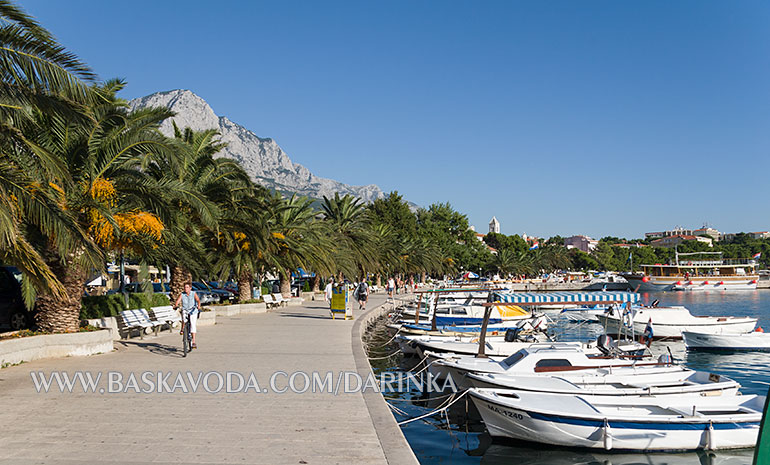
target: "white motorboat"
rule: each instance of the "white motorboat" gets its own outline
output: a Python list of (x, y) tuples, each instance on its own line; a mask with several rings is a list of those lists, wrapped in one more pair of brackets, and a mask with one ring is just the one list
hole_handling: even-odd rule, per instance
[[(464, 349), (471, 350), (470, 348), (474, 347), (477, 348), (468, 353), (477, 353), (479, 337), (478, 335), (436, 335), (428, 334), (422, 335), (400, 334), (395, 337), (395, 341), (398, 342), (399, 348), (404, 354), (420, 354), (427, 350), (433, 350), (437, 352), (449, 352), (444, 350), (435, 350), (431, 347), (445, 345), (450, 346), (454, 344)], [(497, 344), (505, 342), (505, 336), (498, 335), (492, 336), (488, 334), (485, 340), (490, 344)]]
[[(653, 334), (654, 338), (660, 338), (681, 339), (683, 331), (689, 331), (705, 333), (742, 333), (753, 331), (757, 322), (757, 318), (747, 317), (719, 316), (694, 316), (684, 306), (673, 306), (669, 307), (633, 307), (631, 311), (633, 324), (633, 333), (639, 335), (643, 334), (649, 322), (652, 321)], [(624, 332), (628, 326), (628, 322), (623, 319), (630, 319), (625, 311), (616, 311), (612, 313), (598, 315), (599, 320), (608, 333), (615, 334)]]
[[(647, 346), (638, 342), (629, 340), (614, 341), (610, 338), (603, 343), (595, 342), (575, 343), (590, 356), (598, 356), (624, 357), (636, 359), (642, 358), (649, 352)], [(529, 332), (513, 340), (497, 337), (485, 338), (485, 355), (490, 356), (506, 357), (514, 354), (523, 348), (529, 347), (533, 344), (548, 344), (552, 342), (543, 332)], [(413, 342), (416, 352), (420, 357), (424, 357), (426, 352), (443, 353), (450, 353), (460, 355), (476, 355), (479, 350), (479, 338), (459, 340), (433, 338), (431, 339), (417, 339)]]
[(609, 307), (605, 305), (601, 305), (599, 306), (583, 306), (568, 308), (566, 308), (559, 313), (559, 316), (567, 320), (575, 322), (598, 322), (598, 315), (605, 313)]
[(752, 447), (756, 445), (765, 397), (753, 395), (733, 396), (702, 396), (698, 395), (633, 397), (629, 396), (577, 396), (513, 390), (483, 389), (472, 389), (468, 392), (480, 413), (490, 435), (561, 446), (614, 450), (665, 451), (705, 449), (709, 450)]
[[(419, 318), (419, 324), (431, 324), (435, 314), (435, 318), (438, 326), (453, 325), (457, 326), (470, 325), (480, 325), (483, 323), (486, 307), (479, 305), (449, 305), (447, 304), (421, 311)], [(531, 313), (521, 307), (513, 305), (494, 307), (491, 312), (489, 323), (498, 324), (510, 321), (526, 320), (532, 317)], [(404, 310), (401, 314), (401, 323), (406, 324), (414, 323), (415, 314), (413, 310)]]
[(682, 334), (686, 346), (688, 350), (718, 351), (770, 351), (770, 334), (758, 331), (736, 334), (714, 334), (690, 331), (684, 331)]
[(429, 372), (436, 378), (452, 377), (455, 384), (466, 387), (471, 385), (464, 380), (468, 373), (505, 373), (513, 375), (534, 375), (538, 374), (557, 375), (573, 373), (582, 375), (600, 373), (605, 369), (614, 370), (625, 367), (635, 368), (666, 365), (669, 363), (655, 362), (645, 362), (637, 360), (605, 357), (600, 350), (587, 348), (581, 343), (563, 343), (540, 343), (532, 344), (503, 359), (478, 357), (471, 355), (459, 355), (451, 356), (427, 352)]
[(644, 396), (655, 395), (679, 395), (696, 393), (702, 395), (735, 395), (740, 387), (739, 383), (729, 378), (717, 374), (692, 370), (673, 365), (670, 370), (653, 370), (648, 373), (638, 371), (632, 374), (621, 374), (617, 373), (578, 377), (572, 376), (542, 376), (499, 374), (467, 374), (467, 380), (474, 388), (497, 388), (570, 395)]

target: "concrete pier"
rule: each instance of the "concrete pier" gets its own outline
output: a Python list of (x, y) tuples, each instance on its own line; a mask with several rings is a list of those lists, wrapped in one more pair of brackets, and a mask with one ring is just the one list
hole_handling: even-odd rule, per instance
[[(199, 348), (183, 359), (178, 331), (140, 340), (116, 341), (116, 352), (88, 357), (40, 360), (0, 370), (0, 464), (137, 464), (144, 463), (175, 464), (375, 464), (418, 463), (379, 393), (344, 392), (338, 381), (349, 373), (368, 374), (368, 363), (359, 336), (368, 318), (355, 311), (356, 321), (331, 320), (325, 302), (314, 301), (299, 307), (280, 308), (265, 314), (219, 317), (215, 326), (199, 328)], [(213, 394), (198, 387), (198, 392), (159, 393), (140, 380), (143, 373), (151, 373), (148, 379), (158, 383), (165, 373), (172, 373), (166, 383), (172, 387), (179, 372), (186, 378), (188, 372), (194, 377), (217, 372), (226, 378), (228, 371), (248, 377), (253, 373), (261, 392), (251, 389), (228, 394), (225, 389)], [(47, 376), (56, 371), (72, 376), (79, 372), (102, 377), (95, 392), (83, 392), (81, 385), (63, 394), (55, 384), (45, 393), (37, 393), (30, 372)], [(337, 392), (275, 392), (287, 387), (292, 373), (316, 373), (323, 377), (329, 372)], [(120, 374), (124, 389), (112, 393), (106, 377)], [(374, 294), (369, 301), (373, 313), (385, 299)], [(132, 374), (136, 379), (142, 393), (127, 385)], [(209, 375), (209, 388), (217, 388), (216, 375)], [(294, 378), (298, 387), (304, 386), (301, 374)]]

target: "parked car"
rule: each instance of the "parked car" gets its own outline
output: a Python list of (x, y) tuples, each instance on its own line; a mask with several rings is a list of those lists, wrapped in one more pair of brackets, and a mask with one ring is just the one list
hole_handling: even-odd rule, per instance
[(208, 284), (212, 292), (216, 293), (220, 298), (220, 302), (228, 301), (232, 302), (237, 299), (237, 293), (230, 290), (220, 285), (215, 281), (211, 281), (207, 283), (204, 282), (203, 284)]
[(235, 299), (235, 294), (225, 290), (216, 288), (204, 282), (193, 282), (193, 290), (199, 291), (208, 292), (216, 296), (219, 302), (228, 302)]
[(220, 299), (219, 295), (215, 293), (207, 286), (201, 282), (192, 282), (192, 289), (197, 293), (201, 303), (201, 305), (205, 305), (214, 303), (218, 303)]
[(170, 287), (169, 283), (153, 283), (153, 292), (156, 293), (161, 293), (165, 295), (170, 297), (171, 292), (170, 291)]
[(1, 266), (0, 269), (0, 327), (14, 331), (31, 327), (34, 321), (32, 313), (27, 310), (23, 302), (21, 291), (21, 273), (14, 267)]

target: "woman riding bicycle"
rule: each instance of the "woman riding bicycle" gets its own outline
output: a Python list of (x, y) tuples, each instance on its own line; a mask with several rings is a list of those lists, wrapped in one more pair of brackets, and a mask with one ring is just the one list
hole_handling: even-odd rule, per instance
[(184, 291), (179, 295), (174, 308), (179, 308), (181, 302), (181, 307), (183, 320), (182, 325), (182, 332), (184, 329), (184, 325), (189, 317), (190, 331), (192, 338), (191, 348), (197, 348), (196, 341), (197, 321), (197, 317), (200, 310), (200, 300), (196, 293), (192, 290), (191, 283), (184, 283)]

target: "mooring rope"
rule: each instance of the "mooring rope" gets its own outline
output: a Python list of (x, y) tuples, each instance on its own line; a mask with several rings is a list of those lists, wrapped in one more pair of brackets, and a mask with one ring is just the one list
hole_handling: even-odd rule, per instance
[(392, 338), (382, 345), (372, 346), (370, 347), (377, 348), (381, 348), (386, 346), (395, 340), (395, 339), (399, 334), (401, 332), (401, 328), (399, 328), (399, 329)]
[(465, 396), (469, 391), (465, 391), (457, 397), (447, 404), (438, 408), (437, 409), (420, 416), (396, 423), (400, 426), (416, 421), (420, 420), (446, 410)]
[(377, 360), (386, 359), (394, 356), (402, 352), (400, 349), (386, 356), (380, 357), (368, 357), (369, 360)]

